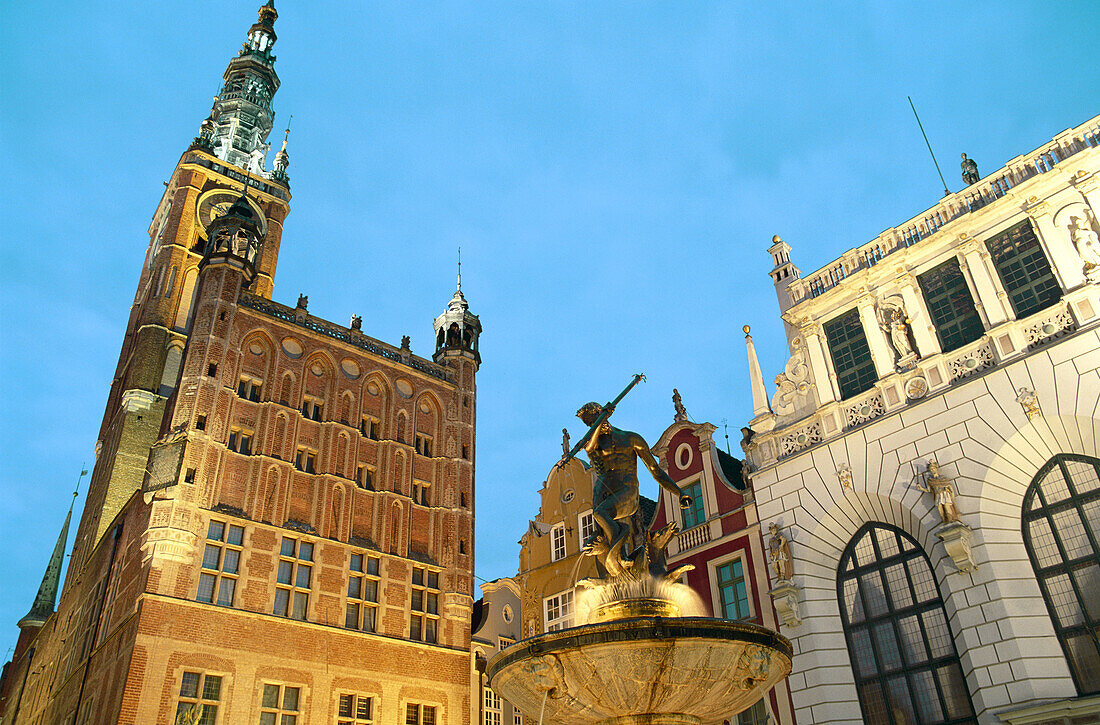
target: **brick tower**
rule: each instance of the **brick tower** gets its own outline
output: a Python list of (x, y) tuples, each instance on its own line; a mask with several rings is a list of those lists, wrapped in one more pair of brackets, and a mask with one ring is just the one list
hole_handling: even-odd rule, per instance
[(150, 226), (150, 238), (101, 429), (90, 487), (57, 612), (45, 612), (5, 671), (2, 723), (282, 723), (468, 723), (470, 710), (469, 638), (472, 601), (475, 388), (480, 327), (459, 287), (434, 326), (436, 349), (432, 360), (364, 335), (357, 317), (346, 327), (311, 316), (304, 295), (293, 308), (271, 300), (273, 279), (290, 198), (286, 142), (265, 171), (273, 113), (276, 9), (268, 1), (228, 69), (210, 115), (178, 163)]

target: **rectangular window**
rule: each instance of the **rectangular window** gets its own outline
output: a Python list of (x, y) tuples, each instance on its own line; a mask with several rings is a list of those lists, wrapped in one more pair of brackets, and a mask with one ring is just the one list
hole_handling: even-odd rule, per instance
[(544, 625), (547, 632), (562, 630), (573, 626), (574, 591), (568, 590), (544, 600)]
[(432, 706), (409, 703), (406, 707), (406, 725), (436, 725), (436, 708)]
[(953, 259), (919, 276), (918, 281), (926, 301), (942, 350), (948, 353), (980, 338), (984, 331), (971, 294), (957, 260)]
[(359, 487), (368, 490), (375, 490), (373, 485), (374, 473), (372, 467), (361, 464), (357, 467), (356, 480)]
[(688, 485), (683, 487), (684, 493), (692, 498), (692, 504), (686, 509), (681, 509), (683, 520), (683, 526), (685, 530), (702, 524), (706, 518), (701, 481), (698, 480)]
[(502, 713), (503, 707), (502, 700), (489, 686), (483, 687), (483, 725), (502, 725)]
[(321, 421), (323, 416), (323, 410), (324, 402), (322, 399), (306, 395), (303, 400), (301, 411), (303, 417), (316, 421)]
[(852, 310), (825, 323), (823, 327), (839, 385), (842, 398), (849, 398), (867, 390), (872, 387), (877, 377), (867, 340), (860, 320), (858, 310)]
[(308, 473), (315, 473), (316, 456), (317, 452), (300, 446), (297, 450), (295, 460), (295, 469)]
[(592, 514), (591, 509), (579, 515), (578, 521), (579, 537), (579, 548), (582, 550), (590, 538), (596, 533), (597, 527)]
[(217, 364), (215, 363), (208, 364), (207, 377), (217, 377)]
[(210, 521), (199, 580), (197, 600), (222, 606), (233, 606), (236, 583), (238, 578), (243, 545), (244, 527), (217, 521)]
[(373, 440), (378, 440), (379, 438), (380, 421), (377, 419), (370, 416), (363, 416), (360, 425), (360, 431), (363, 436)]
[(1056, 279), (1029, 219), (989, 239), (986, 243), (998, 274), (1007, 293), (1017, 318), (1024, 318), (1058, 302), (1062, 296), (1062, 290)]
[(374, 716), (373, 698), (367, 696), (351, 694), (340, 694), (337, 725), (372, 725), (375, 721)]
[(198, 415), (196, 418), (195, 426), (194, 426), (196, 430), (206, 430), (207, 417), (204, 415)]
[(502, 636), (498, 636), (498, 649), (502, 651), (502, 650), (515, 643), (517, 641), (514, 639)]
[(556, 524), (551, 529), (550, 535), (551, 553), (551, 560), (556, 561), (562, 559), (566, 556), (566, 538), (564, 524)]
[(433, 441), (432, 437), (425, 434), (417, 433), (415, 437), (415, 449), (419, 454), (430, 458), (433, 454)]
[(429, 502), (429, 497), (431, 485), (430, 482), (414, 480), (413, 483), (412, 496), (415, 503), (426, 506), (430, 505)]
[(311, 585), (313, 554), (314, 545), (310, 542), (287, 537), (282, 537), (280, 555), (277, 572), (275, 598), (273, 614), (300, 620), (306, 620), (308, 613), (308, 604)]
[(512, 720), (514, 725), (523, 725), (523, 716), (521, 712), (513, 706), (513, 716)]
[(261, 398), (262, 388), (262, 381), (253, 378), (242, 376), (240, 379), (237, 392), (239, 398), (255, 402), (259, 402)]
[(297, 725), (300, 711), (300, 688), (274, 684), (264, 684), (261, 704), (260, 725)]
[(370, 632), (377, 632), (377, 607), (380, 578), (379, 572), (380, 558), (357, 553), (352, 553), (349, 566), (345, 627)]
[(216, 725), (223, 677), (199, 672), (183, 672), (176, 713), (175, 722), (195, 723), (195, 725)]
[(250, 455), (253, 436), (253, 431), (237, 428), (231, 428), (230, 436), (227, 445), (229, 449), (244, 455)]
[(412, 581), (410, 601), (410, 639), (433, 643), (437, 642), (437, 629), (439, 617), (439, 601), (440, 593), (438, 572), (420, 567), (414, 567), (412, 573)]
[(751, 707), (741, 713), (737, 717), (737, 725), (768, 725), (769, 721), (769, 717), (764, 703), (764, 699), (761, 699)]
[(737, 559), (718, 566), (717, 571), (717, 582), (721, 604), (722, 616), (727, 619), (736, 620), (751, 617), (746, 583), (741, 560)]

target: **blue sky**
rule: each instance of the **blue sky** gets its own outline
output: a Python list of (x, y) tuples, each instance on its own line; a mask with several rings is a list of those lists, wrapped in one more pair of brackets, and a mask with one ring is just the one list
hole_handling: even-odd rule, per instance
[[(282, 2), (279, 8), (277, 130), (293, 115), (290, 173), (294, 198), (283, 238), (274, 298), (290, 304), (306, 292), (312, 313), (343, 324), (356, 312), (368, 334), (393, 343), (409, 333), (415, 353), (431, 355), (431, 323), (453, 293), (456, 247), (463, 249), (463, 289), (484, 327), (478, 401), (476, 574), (486, 580), (515, 573), (519, 537), (538, 508), (538, 487), (559, 455), (561, 427), (582, 434), (574, 410), (587, 399), (609, 400), (639, 371), (650, 378), (620, 405), (616, 423), (654, 440), (672, 420), (671, 389), (677, 386), (693, 419), (738, 429), (751, 415), (741, 324), (752, 324), (766, 380), (780, 372), (787, 357), (765, 251), (774, 233), (791, 242), (795, 262), (807, 273), (933, 205), (943, 192), (905, 97), (912, 95), (951, 189), (960, 189), (958, 155), (966, 151), (984, 174), (1096, 114), (1100, 69), (1093, 56), (1100, 6), (1094, 3), (863, 3), (485, 2)], [(5, 552), (0, 598), (0, 649), (9, 649), (36, 590), (82, 463), (89, 466), (153, 214), (170, 172), (209, 110), (226, 64), (254, 20), (259, 0), (192, 3), (0, 3), (0, 295), (0, 370), (9, 401), (0, 429), (9, 449), (0, 470), (0, 542)]]

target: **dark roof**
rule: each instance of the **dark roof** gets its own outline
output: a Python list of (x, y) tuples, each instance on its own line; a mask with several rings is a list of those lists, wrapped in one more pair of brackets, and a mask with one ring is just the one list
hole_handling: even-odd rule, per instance
[(723, 474), (729, 483), (738, 491), (744, 491), (746, 487), (742, 475), (742, 471), (743, 461), (740, 460), (720, 449), (716, 448), (719, 462)]
[(657, 501), (648, 498), (640, 495), (639, 498), (639, 512), (642, 517), (642, 521), (647, 523), (647, 529), (651, 528), (657, 512)]

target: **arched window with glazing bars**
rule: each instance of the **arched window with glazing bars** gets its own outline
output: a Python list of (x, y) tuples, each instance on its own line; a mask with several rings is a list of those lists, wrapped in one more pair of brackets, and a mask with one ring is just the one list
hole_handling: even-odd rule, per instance
[(885, 523), (868, 523), (857, 532), (842, 555), (838, 572), (838, 592), (843, 626), (865, 723), (888, 725), (907, 723), (917, 725), (977, 723), (936, 579), (926, 553), (907, 533)]
[(1037, 579), (1078, 691), (1082, 695), (1100, 692), (1100, 542), (1100, 459), (1074, 454), (1059, 454), (1046, 463), (1034, 478), (1024, 497), (1022, 516), (1023, 538)]

